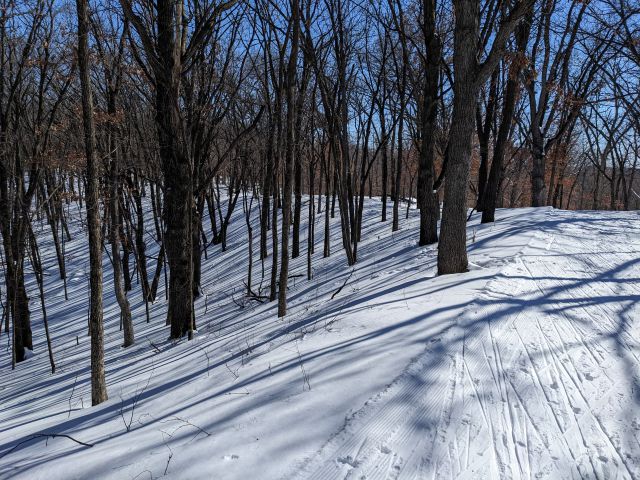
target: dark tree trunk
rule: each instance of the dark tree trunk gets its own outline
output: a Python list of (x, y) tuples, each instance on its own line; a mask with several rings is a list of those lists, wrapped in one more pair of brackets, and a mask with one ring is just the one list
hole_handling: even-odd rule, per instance
[[(387, 195), (388, 175), (388, 149), (386, 145), (382, 150), (381, 182), (381, 192), (382, 210), (381, 221), (386, 223), (387, 217), (387, 201), (388, 193)], [(386, 127), (385, 129), (384, 109), (381, 108), (380, 122), (381, 124), (381, 134), (385, 139), (387, 135)]]
[(121, 224), (121, 217), (119, 207), (119, 183), (118, 179), (119, 175), (115, 151), (112, 146), (109, 150), (113, 152), (111, 160), (109, 203), (110, 221), (110, 234), (111, 252), (113, 268), (115, 296), (120, 308), (120, 313), (124, 331), (124, 348), (134, 344), (134, 334), (130, 307), (122, 281), (122, 266), (120, 252)]
[(454, 70), (455, 74), (453, 108), (447, 153), (447, 174), (438, 257), (438, 274), (445, 274), (466, 272), (468, 265), (466, 242), (467, 193), (469, 177), (474, 121), (474, 110), (477, 100), (480, 85), (495, 68), (503, 53), (507, 40), (519, 22), (520, 18), (532, 8), (533, 0), (522, 0), (515, 4), (497, 31), (489, 54), (483, 64), (478, 64), (478, 48), (477, 41), (479, 30), (480, 0), (454, 0), (455, 21), (454, 42)]
[(271, 186), (271, 182), (273, 166), (273, 155), (268, 152), (266, 156), (266, 166), (263, 177), (262, 200), (260, 224), (260, 259), (263, 260), (268, 256), (267, 237), (267, 233), (269, 228), (270, 218), (269, 220), (270, 206)]
[[(295, 122), (296, 106), (294, 102), (295, 83), (300, 32), (299, 9), (298, 0), (291, 0), (292, 23), (291, 50), (287, 68), (286, 101), (287, 110), (286, 123), (286, 143), (284, 171), (284, 181), (282, 199), (282, 242), (279, 284), (278, 317), (286, 316), (287, 306), (287, 287), (289, 271), (289, 235), (291, 228), (291, 216), (292, 188), (296, 147), (296, 133)], [(300, 213), (298, 210), (298, 232), (299, 234), (299, 217)], [(301, 172), (297, 171), (298, 176), (301, 176)], [(300, 206), (298, 201), (298, 209)]]
[[(504, 97), (501, 122), (497, 135), (492, 164), (483, 198), (482, 223), (495, 222), (495, 213), (500, 185), (502, 181), (504, 159), (506, 146), (508, 141), (520, 87), (519, 75), (522, 67), (522, 62), (516, 61), (510, 65)], [(523, 55), (528, 41), (531, 25), (530, 21), (525, 21), (516, 29), (516, 46), (518, 54)]]
[(46, 310), (45, 299), (42, 264), (40, 254), (35, 235), (30, 225), (29, 226), (29, 233), (31, 249), (31, 259), (35, 274), (40, 296), (44, 327), (51, 369), (51, 373), (54, 374), (56, 369), (53, 353), (52, 344), (49, 329), (48, 319)]
[(439, 70), (441, 51), (441, 45), (435, 30), (435, 0), (424, 0), (423, 6), (424, 14), (424, 30), (427, 48), (427, 61), (424, 85), (422, 112), (422, 130), (421, 134), (422, 142), (419, 160), (418, 187), (417, 199), (420, 210), (420, 232), (419, 245), (425, 245), (432, 244), (438, 241), (437, 225), (439, 210), (439, 203), (434, 189), (435, 163), (435, 151), (436, 147), (435, 136), (437, 117)]
[(396, 232), (399, 228), (399, 205), (401, 197), (400, 191), (402, 176), (403, 148), (404, 113), (405, 106), (404, 101), (404, 92), (400, 101), (401, 102), (399, 114), (400, 118), (398, 122), (397, 155), (395, 171), (394, 189), (395, 193), (394, 200), (392, 218), (392, 231)]
[(486, 185), (489, 167), (489, 144), (491, 136), (492, 127), (495, 121), (494, 116), (496, 102), (498, 77), (500, 69), (496, 68), (491, 76), (488, 99), (486, 109), (484, 126), (482, 120), (482, 114), (480, 104), (478, 104), (476, 111), (476, 123), (480, 154), (480, 161), (477, 190), (478, 193), (476, 205), (476, 210), (482, 213)]
[(193, 200), (192, 187), (192, 165), (186, 153), (183, 123), (180, 112), (181, 54), (179, 32), (176, 31), (176, 24), (181, 24), (182, 14), (182, 4), (173, 0), (157, 0), (157, 46), (160, 65), (155, 71), (156, 91), (156, 119), (160, 149), (159, 148), (165, 185), (164, 213), (165, 225), (164, 243), (169, 266), (169, 295), (168, 320), (171, 326), (171, 338), (179, 338), (186, 334), (192, 337), (194, 313), (193, 306), (192, 237), (191, 233)]
[(324, 228), (323, 257), (326, 258), (330, 256), (330, 202), (331, 180), (332, 176), (330, 172), (329, 159), (325, 158), (324, 160), (325, 164), (325, 217)]
[[(122, 266), (120, 252), (120, 239), (122, 235), (122, 217), (119, 204), (120, 196), (120, 182), (119, 161), (117, 139), (117, 130), (114, 124), (110, 124), (108, 142), (108, 150), (110, 159), (109, 196), (109, 212), (110, 216), (109, 231), (114, 280), (114, 287), (116, 299), (120, 308), (120, 314), (124, 332), (124, 338), (123, 347), (133, 346), (135, 340), (130, 306), (122, 282)], [(108, 114), (114, 118), (116, 114), (116, 93), (112, 87), (108, 85)]]
[(545, 180), (546, 158), (544, 147), (544, 142), (540, 135), (535, 133), (536, 129), (534, 127), (532, 138), (533, 147), (532, 148), (532, 162), (531, 185), (531, 206), (536, 207), (543, 206), (545, 203), (545, 197), (544, 193), (545, 189)]
[(477, 36), (478, 32), (479, 4), (478, 0), (455, 0), (454, 68), (455, 72), (453, 110), (448, 147), (448, 159), (440, 242), (438, 252), (438, 274), (463, 273), (468, 269), (466, 238), (467, 192), (470, 166), (471, 144), (475, 120), (474, 113), (479, 87), (476, 75)]
[(87, 186), (86, 191), (87, 217), (89, 238), (90, 284), (90, 320), (91, 342), (91, 389), (92, 405), (97, 405), (107, 400), (107, 395), (104, 366), (103, 314), (102, 301), (102, 241), (100, 232), (98, 166), (96, 151), (95, 130), (93, 116), (93, 107), (89, 63), (88, 38), (88, 29), (89, 21), (87, 0), (76, 0), (78, 21), (78, 65), (80, 76), (85, 147), (87, 168)]
[[(296, 258), (300, 255), (300, 225), (302, 206), (302, 174), (301, 153), (297, 143), (296, 145), (296, 154), (294, 160), (294, 192), (295, 200), (293, 220), (292, 251), (291, 257)], [(299, 132), (299, 128), (295, 129)], [(297, 134), (296, 138), (300, 136)]]

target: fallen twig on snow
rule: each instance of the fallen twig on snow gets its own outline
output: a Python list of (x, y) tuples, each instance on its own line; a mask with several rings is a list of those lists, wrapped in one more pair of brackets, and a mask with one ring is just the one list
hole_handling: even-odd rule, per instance
[(89, 448), (94, 446), (94, 444), (91, 444), (78, 440), (71, 436), (66, 434), (48, 433), (41, 433), (37, 434), (33, 434), (28, 438), (20, 442), (15, 445), (10, 449), (4, 453), (0, 455), (0, 459), (4, 457), (15, 450), (20, 446), (32, 440), (39, 438), (52, 438), (61, 437), (66, 438), (75, 442), (83, 446), (89, 447)]
[(340, 293), (347, 283), (351, 277), (354, 271), (353, 269), (352, 269), (349, 275), (345, 280), (343, 284), (332, 294), (331, 299), (332, 300)]

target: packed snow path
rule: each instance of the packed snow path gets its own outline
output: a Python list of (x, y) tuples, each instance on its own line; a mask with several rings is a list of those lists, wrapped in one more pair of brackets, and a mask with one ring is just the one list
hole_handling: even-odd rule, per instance
[(611, 214), (552, 212), (528, 246), (507, 264), (466, 309), (446, 335), (427, 348), (389, 388), (366, 404), (299, 472), (299, 478), (350, 478), (357, 479), (400, 478), (592, 478), (597, 479), (640, 478), (640, 230), (637, 220), (618, 221)]

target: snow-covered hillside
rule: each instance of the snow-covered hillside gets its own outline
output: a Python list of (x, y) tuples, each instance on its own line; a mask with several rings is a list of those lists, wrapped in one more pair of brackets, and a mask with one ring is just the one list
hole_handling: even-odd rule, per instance
[[(65, 301), (53, 251), (42, 229), (43, 260), (47, 267), (47, 305), (58, 372), (51, 376), (35, 284), (30, 287), (36, 355), (10, 371), (10, 349), (3, 347), (0, 356), (0, 477), (31, 479), (115, 478), (238, 479), (509, 478), (640, 478), (640, 218), (637, 213), (556, 211), (548, 208), (499, 211), (496, 225), (479, 225), (475, 215), (468, 226), (471, 271), (463, 275), (435, 276), (436, 249), (417, 247), (418, 213), (413, 210), (399, 233), (379, 221), (380, 201), (373, 199), (365, 205), (365, 225), (356, 266), (348, 269), (340, 248), (338, 218), (334, 224), (331, 257), (323, 260), (319, 216), (313, 281), (306, 281), (306, 254), (293, 261), (289, 315), (278, 320), (275, 304), (242, 300), (247, 261), (246, 228), (241, 210), (233, 217), (227, 252), (211, 246), (203, 267), (203, 295), (196, 301), (198, 331), (193, 341), (169, 342), (163, 294), (151, 308), (151, 323), (147, 323), (138, 285), (131, 293), (137, 344), (124, 350), (108, 260), (105, 255), (105, 346), (109, 402), (90, 408), (89, 341), (87, 334), (87, 253), (80, 215), (76, 215), (74, 240), (68, 244), (69, 301)], [(65, 434), (92, 446), (83, 446), (65, 437), (33, 437), (45, 433)], [(254, 284), (261, 282), (258, 256), (254, 260)]]

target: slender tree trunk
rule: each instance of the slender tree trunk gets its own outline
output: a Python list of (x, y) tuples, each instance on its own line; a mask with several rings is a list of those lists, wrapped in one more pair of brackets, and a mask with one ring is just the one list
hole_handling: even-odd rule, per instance
[(395, 182), (394, 190), (395, 192), (393, 208), (392, 227), (392, 231), (396, 232), (399, 228), (399, 205), (401, 197), (400, 188), (401, 188), (403, 153), (403, 141), (404, 119), (404, 94), (402, 94), (400, 109), (399, 113), (400, 117), (398, 124), (398, 133), (397, 144), (398, 146), (397, 159), (395, 163)]
[[(504, 157), (514, 115), (520, 88), (519, 74), (522, 68), (523, 62), (515, 61), (510, 66), (505, 92), (501, 121), (497, 135), (492, 164), (483, 198), (482, 223), (490, 223), (495, 221), (495, 213), (500, 185), (502, 181)], [(516, 28), (516, 48), (519, 55), (524, 55), (530, 32), (530, 21), (525, 21)]]
[[(302, 206), (302, 169), (301, 154), (298, 143), (296, 143), (294, 162), (294, 192), (295, 200), (293, 220), (292, 254), (291, 255), (292, 258), (297, 258), (300, 253), (300, 226)], [(300, 122), (297, 123), (296, 131), (299, 132), (299, 128)], [(296, 134), (296, 138), (300, 137)]]
[(476, 110), (476, 119), (477, 133), (479, 144), (480, 161), (477, 189), (478, 195), (476, 205), (476, 211), (482, 212), (489, 167), (489, 143), (491, 136), (492, 127), (495, 121), (494, 115), (496, 104), (498, 77), (500, 69), (497, 67), (492, 74), (490, 82), (489, 93), (485, 115), (485, 121), (483, 126), (481, 110), (479, 101)]
[[(110, 220), (110, 233), (111, 253), (113, 266), (114, 284), (115, 295), (120, 309), (121, 320), (124, 328), (124, 342), (123, 346), (127, 347), (134, 344), (134, 333), (130, 307), (122, 281), (122, 266), (120, 254), (121, 220), (121, 216), (119, 210), (119, 184), (118, 179), (119, 173), (114, 152), (111, 159), (110, 186), (109, 204)], [(109, 150), (115, 152), (112, 146)]]
[(270, 200), (271, 192), (271, 182), (273, 166), (273, 158), (272, 154), (267, 153), (266, 158), (266, 166), (263, 177), (262, 200), (260, 223), (260, 259), (263, 260), (268, 256), (267, 239), (267, 234), (269, 227)]
[[(382, 211), (381, 220), (382, 222), (386, 222), (387, 218), (387, 201), (388, 193), (387, 195), (388, 175), (388, 149), (386, 144), (382, 150), (381, 183), (382, 181), (381, 190)], [(381, 110), (380, 120), (381, 126), (381, 134), (383, 138), (386, 138), (387, 132), (386, 133), (384, 111), (382, 107)]]
[(441, 45), (435, 30), (435, 0), (424, 0), (423, 4), (424, 16), (424, 29), (426, 37), (427, 51), (427, 62), (423, 96), (422, 115), (422, 130), (421, 134), (422, 142), (419, 160), (418, 187), (417, 199), (420, 210), (420, 232), (419, 245), (425, 245), (432, 244), (438, 242), (437, 224), (439, 212), (439, 205), (436, 193), (434, 189), (435, 163), (435, 151), (436, 147), (435, 136), (437, 117), (439, 70), (441, 51)]
[(278, 279), (278, 220), (277, 195), (277, 191), (279, 187), (277, 180), (277, 176), (275, 172), (278, 163), (276, 159), (273, 173), (274, 177), (272, 185), (273, 185), (272, 191), (273, 195), (272, 220), (272, 261), (271, 272), (270, 295), (270, 301), (274, 301), (277, 297)]
[[(114, 287), (116, 299), (120, 308), (120, 312), (124, 333), (124, 348), (133, 345), (135, 340), (130, 306), (122, 282), (122, 266), (120, 252), (121, 225), (122, 217), (119, 206), (120, 190), (119, 180), (120, 176), (118, 148), (115, 125), (110, 125), (108, 148), (110, 159), (109, 208), (110, 218), (109, 229), (114, 280)], [(116, 105), (115, 92), (108, 86), (108, 113), (114, 118), (116, 114)], [(145, 298), (148, 293), (145, 291)]]
[(325, 204), (325, 212), (323, 252), (323, 257), (326, 258), (330, 256), (330, 202), (331, 180), (332, 176), (330, 170), (329, 159), (325, 157)]
[(90, 79), (88, 41), (88, 0), (76, 0), (78, 23), (78, 65), (80, 76), (85, 147), (87, 168), (87, 182), (86, 197), (89, 240), (90, 274), (90, 318), (91, 340), (91, 381), (92, 405), (97, 405), (107, 400), (107, 395), (104, 366), (103, 314), (102, 303), (102, 263), (99, 206), (98, 164), (96, 154), (95, 130), (93, 116), (93, 103)]
[[(300, 31), (299, 10), (298, 0), (291, 0), (292, 23), (291, 50), (287, 69), (286, 102), (287, 107), (286, 126), (286, 145), (284, 171), (284, 182), (282, 198), (282, 239), (278, 308), (278, 317), (286, 316), (287, 306), (287, 288), (289, 269), (289, 234), (291, 230), (291, 220), (292, 188), (296, 148), (295, 121), (296, 106), (294, 102), (295, 83)], [(298, 231), (299, 229), (299, 217), (298, 219)], [(299, 170), (298, 175), (302, 175)]]
[(32, 262), (40, 296), (42, 313), (49, 358), (51, 369), (51, 373), (54, 374), (56, 370), (50, 334), (47, 314), (45, 300), (42, 264), (40, 254), (35, 235), (30, 225), (29, 227), (29, 233), (32, 256)]
[(307, 279), (312, 280), (312, 254), (314, 253), (315, 229), (315, 208), (314, 201), (315, 197), (314, 193), (315, 165), (311, 161), (309, 171), (309, 194), (308, 217), (307, 240)]

